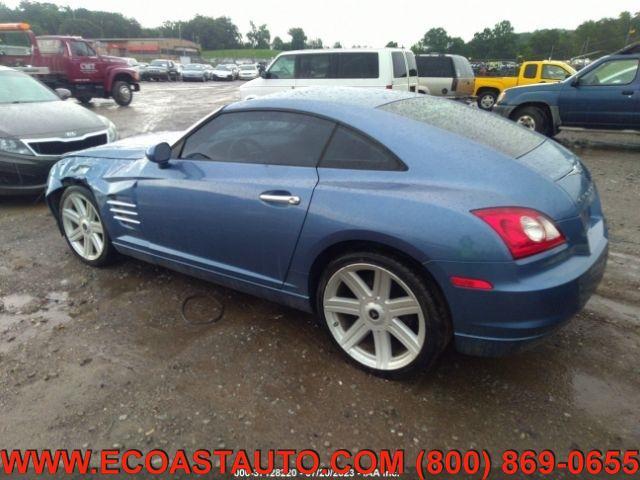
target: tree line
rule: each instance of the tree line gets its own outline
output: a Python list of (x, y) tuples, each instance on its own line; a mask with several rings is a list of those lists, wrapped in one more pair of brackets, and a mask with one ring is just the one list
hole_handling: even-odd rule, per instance
[[(137, 20), (119, 13), (58, 6), (52, 3), (23, 0), (13, 10), (0, 1), (0, 22), (29, 22), (36, 34), (67, 34), (80, 35), (87, 38), (102, 38), (179, 37), (199, 43), (204, 50), (247, 48), (286, 50), (327, 47), (320, 38), (308, 38), (302, 27), (291, 27), (288, 32), (288, 38), (272, 37), (267, 25), (250, 22), (250, 29), (244, 36), (229, 17), (223, 16), (217, 18), (199, 15), (187, 21), (166, 21), (158, 27), (144, 29)], [(603, 53), (614, 51), (633, 41), (640, 40), (640, 13), (623, 12), (617, 17), (584, 22), (574, 30), (558, 29), (543, 29), (525, 33), (515, 33), (512, 24), (507, 20), (500, 21), (494, 26), (475, 33), (472, 39), (466, 43), (461, 37), (452, 37), (442, 27), (430, 28), (411, 49), (417, 53), (435, 52), (460, 54), (476, 60), (525, 58), (529, 59), (556, 58), (564, 59), (594, 52)], [(390, 41), (386, 46), (398, 46), (398, 42)], [(343, 46), (337, 41), (332, 46), (337, 49)]]

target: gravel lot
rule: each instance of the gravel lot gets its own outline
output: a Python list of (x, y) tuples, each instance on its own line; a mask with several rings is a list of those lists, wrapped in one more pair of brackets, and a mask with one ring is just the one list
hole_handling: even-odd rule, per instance
[[(418, 448), (486, 448), (497, 454), (501, 449), (550, 448), (560, 454), (574, 448), (639, 448), (640, 432), (640, 137), (573, 134), (562, 134), (559, 139), (582, 156), (597, 181), (611, 229), (611, 256), (605, 279), (585, 310), (553, 337), (527, 353), (503, 359), (478, 359), (447, 351), (433, 372), (405, 382), (390, 382), (366, 374), (346, 363), (309, 315), (127, 258), (106, 270), (91, 269), (72, 257), (44, 203), (30, 199), (0, 200), (0, 448), (154, 448), (314, 448), (323, 455), (336, 448), (405, 448), (409, 456)], [(95, 102), (91, 109), (115, 121), (123, 137), (143, 132), (183, 129), (216, 107), (234, 100), (239, 82), (197, 84), (145, 83), (130, 108), (119, 108), (112, 102)], [(204, 294), (187, 314), (200, 318), (224, 305), (224, 317), (210, 325), (188, 325), (181, 316), (182, 299), (194, 294)]]

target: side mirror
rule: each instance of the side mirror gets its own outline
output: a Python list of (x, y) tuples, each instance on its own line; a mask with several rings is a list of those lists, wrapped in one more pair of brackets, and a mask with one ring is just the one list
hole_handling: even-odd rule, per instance
[(266, 71), (262, 71), (260, 74), (260, 77), (264, 79), (269, 79), (271, 78), (271, 74), (270, 73)]
[(580, 83), (580, 78), (576, 76), (576, 77), (572, 79), (571, 84), (572, 87), (578, 87)]
[(71, 97), (72, 95), (71, 91), (67, 89), (63, 88), (59, 88), (55, 89), (55, 92), (60, 99), (64, 101)]
[(153, 162), (158, 164), (159, 168), (167, 168), (170, 160), (172, 151), (171, 147), (168, 143), (164, 142), (150, 147), (146, 150), (146, 155), (149, 160)]

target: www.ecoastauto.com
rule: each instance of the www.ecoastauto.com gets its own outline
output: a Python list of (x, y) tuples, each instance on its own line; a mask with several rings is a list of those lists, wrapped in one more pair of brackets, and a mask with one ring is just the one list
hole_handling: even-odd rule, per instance
[(495, 455), (486, 450), (421, 450), (414, 456), (410, 456), (403, 450), (360, 450), (355, 453), (341, 448), (330, 453), (328, 464), (322, 463), (319, 453), (311, 449), (300, 450), (290, 449), (258, 450), (250, 452), (245, 450), (210, 450), (200, 449), (189, 452), (181, 449), (171, 453), (156, 448), (145, 452), (136, 449), (122, 450), (41, 450), (29, 449), (24, 450), (0, 450), (0, 472), (6, 475), (34, 473), (38, 475), (166, 475), (222, 477), (285, 477), (294, 478), (313, 477), (336, 478), (344, 477), (363, 478), (407, 477), (424, 479), (455, 475), (480, 479), (550, 475), (562, 473), (566, 476), (578, 478), (610, 476), (614, 478), (637, 475), (640, 471), (640, 454), (638, 450), (572, 450), (562, 457), (551, 450), (506, 450)]

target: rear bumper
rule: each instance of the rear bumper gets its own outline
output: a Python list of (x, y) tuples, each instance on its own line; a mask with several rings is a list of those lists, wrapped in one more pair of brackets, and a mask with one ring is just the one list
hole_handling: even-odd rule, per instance
[(35, 157), (19, 155), (14, 155), (2, 154), (0, 157), (0, 195), (5, 196), (28, 195), (33, 195), (41, 193), (45, 190), (49, 172), (52, 166), (58, 161), (59, 157)]
[[(455, 347), (462, 353), (481, 356), (501, 356), (528, 348), (563, 325), (582, 309), (599, 284), (606, 266), (608, 251), (608, 240), (603, 235), (597, 245), (591, 247), (592, 252), (588, 255), (573, 255), (552, 265), (529, 270), (516, 267), (520, 273), (514, 276), (513, 265), (446, 262), (428, 265), (438, 271), (437, 276), (449, 303), (454, 325)], [(451, 286), (449, 279), (452, 274), (489, 279), (494, 283), (494, 289), (490, 291), (464, 289)]]

